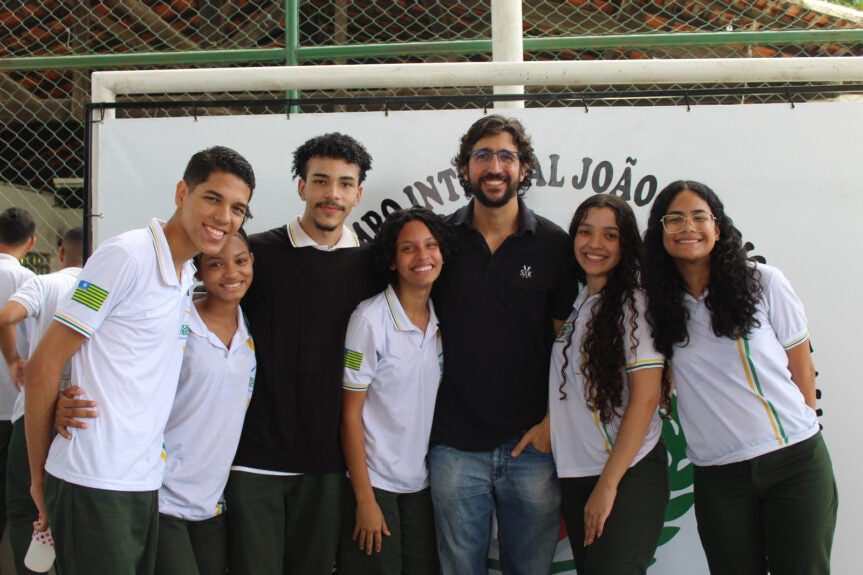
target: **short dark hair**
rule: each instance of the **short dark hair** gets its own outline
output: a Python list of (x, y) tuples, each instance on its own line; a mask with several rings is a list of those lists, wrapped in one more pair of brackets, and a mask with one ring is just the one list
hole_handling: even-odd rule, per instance
[(518, 150), (519, 160), (525, 170), (525, 176), (518, 187), (518, 196), (522, 197), (531, 186), (537, 163), (531, 139), (524, 127), (518, 119), (511, 117), (507, 118), (501, 115), (493, 114), (481, 118), (475, 122), (461, 138), (458, 154), (451, 160), (452, 164), (456, 169), (459, 181), (464, 189), (466, 197), (470, 198), (473, 194), (466, 173), (473, 147), (482, 138), (507, 132), (511, 135)]
[(450, 225), (441, 217), (425, 207), (419, 206), (414, 206), (408, 209), (397, 210), (388, 216), (377, 233), (373, 243), (374, 258), (377, 265), (381, 270), (388, 274), (389, 279), (393, 284), (397, 279), (397, 272), (390, 269), (396, 255), (396, 242), (403, 227), (411, 221), (420, 221), (424, 223), (437, 241), (444, 262), (449, 261), (455, 254), (455, 239)]
[(183, 179), (187, 187), (191, 190), (201, 183), (207, 180), (213, 172), (221, 172), (233, 175), (247, 184), (250, 190), (250, 200), (254, 191), (256, 183), (253, 169), (248, 161), (240, 154), (233, 149), (222, 146), (214, 146), (195, 153), (190, 159), (183, 174)]
[(84, 232), (82, 227), (75, 227), (69, 229), (64, 235), (62, 239), (62, 244), (65, 245), (72, 243), (83, 243), (84, 239)]
[(359, 184), (364, 181), (367, 173), (372, 167), (372, 159), (365, 147), (352, 137), (337, 132), (333, 132), (309, 139), (295, 150), (293, 155), (292, 172), (293, 177), (306, 178), (308, 161), (314, 157), (341, 159), (351, 164), (359, 166)]
[(26, 242), (35, 235), (36, 227), (35, 221), (29, 212), (21, 208), (15, 207), (11, 207), (0, 213), (0, 244), (8, 246), (18, 246)]
[(75, 227), (69, 229), (64, 235), (62, 239), (61, 245), (65, 251), (66, 262), (71, 261), (77, 263), (83, 263), (83, 255), (84, 231), (82, 227)]

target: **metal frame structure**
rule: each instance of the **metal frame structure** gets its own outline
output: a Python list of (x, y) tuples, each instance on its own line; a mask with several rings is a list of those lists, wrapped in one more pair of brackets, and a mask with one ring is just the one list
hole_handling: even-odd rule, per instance
[[(277, 48), (128, 53), (61, 56), (43, 56), (0, 58), (0, 71), (95, 69), (109, 67), (187, 65), (227, 65), (241, 63), (275, 64), (284, 63), (291, 65), (341, 59), (400, 57), (431, 55), (466, 55), (487, 54), (492, 52), (493, 39), (388, 43), (384, 44), (334, 46), (298, 46), (292, 50)], [(863, 43), (863, 29), (701, 32), (576, 36), (565, 36), (546, 38), (526, 38), (522, 40), (524, 52), (571, 50), (599, 50), (613, 48), (700, 47), (734, 44), (756, 45), (846, 43)]]
[[(421, 42), (404, 42), (366, 45), (299, 46), (299, 0), (285, 0), (285, 48), (155, 52), (34, 57), (0, 58), (0, 71), (97, 69), (107, 67), (189, 65), (226, 65), (244, 63), (297, 65), (301, 62), (314, 62), (343, 59), (402, 57), (429, 55), (471, 55), (492, 53), (494, 61), (520, 61), (522, 52), (569, 50), (599, 50), (613, 48), (699, 47), (733, 44), (759, 45), (793, 43), (863, 43), (863, 29), (823, 30), (705, 32), (578, 36), (565, 36), (546, 38), (522, 38), (521, 21), (521, 3), (508, 0), (492, 0), (492, 39)], [(843, 7), (831, 5), (830, 10), (844, 15)], [(818, 0), (802, 0), (812, 4)]]
[[(795, 95), (858, 93), (863, 92), (863, 62), (858, 62), (855, 69), (857, 82), (828, 85), (795, 85), (727, 88), (658, 89), (596, 92), (568, 92), (533, 94), (514, 93), (487, 95), (480, 94), (470, 95), (306, 98), (206, 100), (177, 100), (162, 102), (138, 102), (132, 101), (116, 102), (113, 97), (85, 105), (85, 151), (83, 225), (85, 232), (84, 250), (85, 256), (92, 252), (92, 218), (101, 216), (92, 212), (93, 201), (92, 192), (94, 127), (117, 110), (174, 109), (191, 108), (194, 115), (198, 108), (282, 107), (288, 115), (301, 106), (336, 105), (382, 105), (385, 111), (400, 104), (424, 104), (473, 103), (484, 108), (507, 103), (521, 104), (525, 101), (545, 102), (556, 101), (583, 107), (586, 114), (591, 103), (606, 100), (637, 99), (668, 100), (675, 104), (690, 107), (690, 98), (705, 96), (754, 95), (775, 95), (783, 97), (793, 109)], [(101, 93), (106, 96), (118, 94), (103, 89)]]
[(863, 82), (863, 56), (851, 57), (771, 59), (765, 58), (585, 61), (373, 64), (294, 67), (218, 68), (97, 72), (92, 75), (92, 103), (115, 101), (117, 95), (153, 93), (167, 94), (186, 93), (267, 91), (317, 89), (407, 88), (474, 86), (538, 86), (681, 84), (748, 82)]

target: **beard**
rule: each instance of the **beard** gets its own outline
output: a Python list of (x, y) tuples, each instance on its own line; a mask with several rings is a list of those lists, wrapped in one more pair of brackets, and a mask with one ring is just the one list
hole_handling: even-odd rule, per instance
[[(316, 228), (321, 231), (328, 232), (334, 231), (340, 227), (342, 223), (336, 224), (320, 221), (315, 217), (313, 217), (313, 222)], [(344, 206), (334, 201), (324, 201), (316, 204), (315, 207), (318, 208), (329, 207), (336, 208), (344, 212), (345, 210)]]
[(334, 231), (340, 227), (335, 224), (322, 223), (313, 218), (313, 223), (318, 230), (326, 232), (330, 232)]
[[(484, 206), (490, 208), (497, 208), (505, 206), (508, 203), (517, 195), (518, 183), (513, 183), (507, 176), (489, 175), (472, 182), (466, 182), (465, 191), (473, 194), (476, 199)], [(501, 177), (505, 180), (506, 186), (505, 192), (500, 198), (494, 199), (485, 194), (482, 189), (482, 182), (486, 179), (496, 179)]]

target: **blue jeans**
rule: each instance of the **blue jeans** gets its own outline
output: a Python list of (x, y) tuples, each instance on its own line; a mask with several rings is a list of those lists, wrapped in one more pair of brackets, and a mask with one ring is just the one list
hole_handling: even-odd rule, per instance
[(441, 575), (486, 575), (493, 513), (496, 509), (499, 530), (500, 556), (503, 572), (507, 575), (544, 575), (549, 573), (556, 545), (560, 522), (561, 495), (552, 455), (541, 453), (529, 445), (516, 459), (509, 454), (519, 439), (515, 437), (491, 451), (481, 452), (466, 452), (444, 445), (436, 445), (428, 452)]

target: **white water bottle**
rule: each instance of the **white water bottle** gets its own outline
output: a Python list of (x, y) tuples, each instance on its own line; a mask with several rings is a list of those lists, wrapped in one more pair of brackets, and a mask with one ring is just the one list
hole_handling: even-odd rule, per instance
[(54, 563), (55, 555), (54, 543), (50, 528), (43, 532), (34, 531), (29, 548), (24, 559), (24, 565), (33, 572), (44, 573), (48, 572)]

